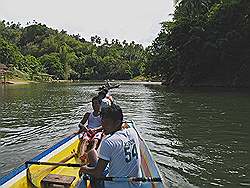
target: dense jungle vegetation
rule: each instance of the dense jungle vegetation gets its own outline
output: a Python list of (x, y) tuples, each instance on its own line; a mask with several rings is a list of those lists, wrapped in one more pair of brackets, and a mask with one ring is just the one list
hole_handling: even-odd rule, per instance
[(156, 39), (146, 49), (140, 44), (134, 42), (128, 43), (126, 40), (122, 42), (116, 39), (102, 39), (97, 36), (93, 36), (90, 41), (87, 41), (79, 35), (68, 35), (66, 31), (59, 31), (49, 28), (45, 25), (34, 21), (25, 27), (21, 27), (20, 24), (11, 23), (4, 21), (0, 21), (0, 63), (10, 66), (13, 74), (21, 73), (25, 75), (28, 79), (39, 80), (43, 74), (53, 75), (53, 79), (80, 79), (84, 80), (89, 79), (130, 79), (139, 76), (143, 76), (151, 79), (155, 78), (163, 80), (166, 85), (175, 86), (228, 86), (226, 87), (250, 86), (250, 0), (183, 0), (177, 2), (172, 21), (163, 22), (161, 30)]
[(150, 74), (162, 75), (165, 80), (165, 85), (180, 86), (212, 86), (241, 87), (250, 86), (250, 0), (182, 0), (177, 3), (172, 21), (162, 23), (162, 30), (149, 48), (150, 53), (148, 66), (146, 72)]
[(79, 79), (83, 80), (90, 79), (96, 80), (111, 79), (130, 79), (143, 74), (147, 58), (146, 52), (143, 47), (143, 46), (134, 42), (128, 43), (125, 39), (122, 43), (117, 40), (113, 39), (109, 42), (107, 38), (103, 40), (97, 36), (91, 37), (91, 41), (89, 42), (77, 35), (69, 35), (64, 31), (59, 31), (49, 28), (45, 25), (34, 21), (31, 25), (29, 22), (27, 27), (22, 27), (18, 24), (2, 21), (0, 23), (0, 64), (4, 64), (11, 68), (10, 69), (12, 74), (22, 75), (28, 79), (35, 80), (41, 79), (46, 75), (52, 75), (54, 79), (72, 79), (74, 80)]

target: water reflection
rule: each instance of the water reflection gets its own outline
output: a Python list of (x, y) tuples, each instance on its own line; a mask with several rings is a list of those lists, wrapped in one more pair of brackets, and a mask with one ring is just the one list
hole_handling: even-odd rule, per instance
[[(212, 89), (196, 90), (171, 90), (158, 86), (149, 86), (124, 84), (118, 89), (112, 90), (113, 99), (123, 108), (126, 119), (134, 119), (143, 137), (148, 144), (156, 160), (165, 179), (177, 187), (205, 187), (222, 186), (229, 187), (250, 186), (249, 161), (250, 122), (249, 118), (250, 106), (249, 100), (250, 96), (248, 91), (237, 92), (231, 90), (209, 91)], [(75, 130), (84, 112), (92, 109), (88, 101), (97, 93), (95, 84), (49, 84), (18, 86), (7, 86), (0, 88), (0, 158), (0, 176), (4, 175), (13, 168), (28, 160)]]
[[(191, 183), (200, 187), (215, 186), (227, 186), (238, 187), (242, 182), (244, 176), (244, 184), (250, 185), (250, 179), (245, 177), (249, 175), (249, 161), (250, 157), (248, 144), (250, 140), (249, 125), (249, 120), (246, 115), (250, 110), (249, 95), (244, 92), (240, 93), (229, 91), (224, 91), (210, 92), (206, 90), (201, 91), (197, 90), (187, 92), (179, 91), (171, 92), (159, 88), (151, 87), (151, 90), (155, 91), (157, 96), (163, 96), (162, 100), (154, 99), (156, 108), (155, 113), (157, 117), (160, 114), (166, 114), (165, 116), (161, 116), (159, 125), (165, 125), (167, 130), (158, 126), (160, 133), (154, 132), (153, 137), (163, 137), (167, 140), (166, 145), (161, 148), (165, 152), (155, 149), (155, 153), (160, 154), (159, 161), (162, 167), (169, 169), (170, 168), (177, 172), (177, 181), (173, 184), (179, 187), (178, 182), (183, 176)], [(176, 173), (172, 179), (176, 178)], [(154, 143), (157, 145), (158, 140)]]

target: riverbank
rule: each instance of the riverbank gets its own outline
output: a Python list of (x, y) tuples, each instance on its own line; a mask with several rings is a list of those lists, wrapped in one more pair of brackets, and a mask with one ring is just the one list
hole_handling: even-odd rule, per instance
[[(149, 81), (131, 80), (111, 80), (110, 83), (117, 84), (127, 84), (131, 85), (135, 84), (150, 85), (161, 85), (162, 83), (163, 82), (155, 81)], [(10, 85), (19, 85), (24, 84), (39, 83), (43, 83), (41, 82), (26, 80), (11, 79), (5, 82), (7, 83), (5, 84)], [(46, 83), (66, 83), (81, 82), (85, 82), (82, 80), (54, 80)], [(103, 81), (98, 81), (100, 82), (99, 84), (105, 84), (105, 82)], [(0, 84), (4, 84), (2, 80), (0, 83)], [(91, 80), (86, 80), (87, 82)], [(96, 83), (97, 84), (98, 86), (98, 83)]]
[(116, 81), (113, 82), (115, 83), (126, 84), (131, 85), (135, 84), (150, 85), (162, 85), (162, 82), (158, 81), (144, 81), (130, 80), (125, 81), (127, 80), (118, 81), (120, 80)]
[[(134, 84), (151, 85), (160, 85), (163, 83), (160, 81), (150, 81), (134, 79), (130, 79), (132, 80), (111, 80), (108, 82), (112, 85), (113, 84)], [(90, 82), (93, 84), (95, 85), (99, 85), (101, 84), (103, 85), (107, 82), (103, 80), (54, 80), (49, 83), (75, 83), (79, 82), (80, 83), (84, 83), (88, 84)], [(91, 82), (96, 82), (94, 83)]]
[(0, 83), (1, 84), (2, 84), (13, 85), (11, 84), (17, 85), (26, 84), (37, 83), (39, 82), (27, 80), (13, 80), (11, 79), (5, 82), (5, 84), (2, 80)]
[(250, 79), (241, 79), (241, 80), (237, 78), (236, 80), (236, 78), (233, 80), (222, 79), (218, 79), (210, 78), (204, 81), (200, 80), (191, 81), (185, 78), (180, 79), (176, 77), (174, 79), (168, 80), (162, 82), (162, 85), (170, 87), (178, 88), (179, 87), (191, 87), (195, 88), (200, 87), (210, 87), (231, 88), (250, 88)]

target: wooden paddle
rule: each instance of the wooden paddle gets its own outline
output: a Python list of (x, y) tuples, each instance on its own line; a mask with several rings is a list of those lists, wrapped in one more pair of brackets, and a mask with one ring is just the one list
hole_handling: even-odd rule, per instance
[[(75, 150), (72, 151), (70, 155), (65, 157), (65, 158), (58, 162), (60, 163), (57, 164), (63, 164), (75, 156), (77, 156), (77, 152), (76, 154)], [(28, 168), (29, 163), (30, 164), (37, 164), (42, 165), (42, 163), (47, 163), (48, 166), (50, 164), (48, 163), (55, 164), (54, 162), (47, 162), (33, 161), (26, 161), (25, 163)], [(49, 171), (51, 171), (55, 168), (57, 167), (52, 167), (54, 168)]]
[(67, 163), (61, 163), (63, 162), (58, 163), (52, 162), (48, 162), (34, 161), (26, 161), (26, 164), (30, 164), (41, 165), (47, 165), (56, 166), (60, 166), (75, 167), (80, 167), (84, 165), (81, 164)]
[(122, 182), (162, 182), (162, 179), (159, 177), (100, 177), (96, 178), (94, 177), (90, 177), (87, 175), (83, 175), (82, 179), (84, 180), (99, 181), (105, 181)]

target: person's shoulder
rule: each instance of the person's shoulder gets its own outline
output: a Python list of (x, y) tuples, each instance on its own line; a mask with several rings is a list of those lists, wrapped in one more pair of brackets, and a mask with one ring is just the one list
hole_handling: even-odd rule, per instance
[(106, 135), (103, 139), (103, 141), (109, 141), (113, 139), (113, 134), (110, 134)]
[(114, 139), (113, 135), (107, 135), (104, 139), (103, 137), (102, 143), (106, 145), (113, 145), (114, 141)]
[(127, 127), (129, 128), (125, 128), (122, 130), (129, 132), (133, 132), (133, 133), (137, 132), (133, 129), (135, 128)]
[(133, 128), (127, 128), (124, 130), (126, 130), (128, 134), (134, 136), (134, 137), (138, 137), (138, 135), (135, 129)]

